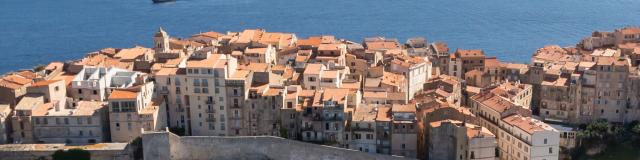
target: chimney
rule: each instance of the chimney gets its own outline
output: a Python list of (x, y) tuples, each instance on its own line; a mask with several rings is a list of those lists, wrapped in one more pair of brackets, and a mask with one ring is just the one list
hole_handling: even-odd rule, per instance
[(60, 108), (58, 103), (53, 103), (55, 111), (57, 112), (60, 111)]

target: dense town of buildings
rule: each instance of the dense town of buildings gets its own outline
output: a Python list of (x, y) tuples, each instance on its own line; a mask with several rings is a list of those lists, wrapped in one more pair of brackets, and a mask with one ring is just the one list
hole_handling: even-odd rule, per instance
[(502, 62), (478, 49), (450, 49), (444, 41), (430, 43), (424, 38), (410, 38), (404, 45), (396, 39), (380, 37), (366, 38), (360, 43), (325, 35), (300, 38), (292, 33), (269, 32), (259, 29), (223, 33), (211, 32), (200, 33), (187, 38), (170, 37), (162, 28), (153, 35), (153, 46), (149, 48), (138, 46), (123, 49), (107, 48), (89, 54), (82, 59), (68, 62), (53, 62), (37, 70), (26, 70), (4, 74), (0, 79), (0, 143), (52, 143), (85, 144), (109, 142), (129, 142), (146, 132), (169, 129), (182, 136), (274, 136), (371, 153), (386, 154), (423, 159), (462, 159), (549, 160), (561, 158), (561, 150), (576, 147), (576, 126), (600, 119), (615, 123), (626, 123), (640, 119), (640, 27), (628, 27), (609, 32), (595, 32), (574, 47), (546, 46), (537, 50), (528, 64)]

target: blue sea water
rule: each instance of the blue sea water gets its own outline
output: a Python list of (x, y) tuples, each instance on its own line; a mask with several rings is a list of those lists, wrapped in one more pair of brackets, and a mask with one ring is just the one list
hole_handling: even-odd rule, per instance
[(634, 0), (180, 0), (170, 3), (154, 4), (149, 0), (0, 0), (0, 73), (31, 67), (38, 64), (46, 64), (52, 61), (63, 61), (81, 58), (86, 53), (108, 47), (131, 47), (135, 45), (150, 46), (152, 34), (162, 25), (172, 36), (187, 36), (195, 33), (212, 30), (220, 32), (237, 31), (247, 28), (264, 28), (268, 31), (293, 32), (300, 37), (324, 34), (329, 34), (359, 42), (365, 37), (378, 36), (398, 38), (403, 42), (408, 38), (416, 36), (424, 36), (430, 41), (446, 41), (451, 48), (484, 49), (487, 54), (498, 57), (504, 61), (528, 62), (530, 56), (536, 49), (549, 44), (558, 44), (562, 46), (574, 45), (577, 41), (595, 30), (610, 30), (621, 27), (640, 24), (640, 0)]

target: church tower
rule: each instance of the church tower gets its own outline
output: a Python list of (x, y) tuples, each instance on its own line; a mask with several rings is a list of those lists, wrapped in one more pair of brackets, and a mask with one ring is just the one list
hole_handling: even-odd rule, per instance
[(160, 27), (158, 32), (154, 34), (154, 49), (156, 52), (157, 53), (166, 53), (170, 51), (169, 37), (167, 33), (164, 31), (162, 27)]

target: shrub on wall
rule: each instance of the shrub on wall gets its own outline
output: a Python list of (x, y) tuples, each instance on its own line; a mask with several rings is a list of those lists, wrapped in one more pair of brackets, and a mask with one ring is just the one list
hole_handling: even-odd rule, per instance
[(73, 148), (75, 149), (70, 149), (66, 151), (64, 150), (59, 150), (55, 151), (51, 158), (54, 160), (90, 160), (91, 156), (90, 157), (90, 152), (87, 151), (79, 148)]

